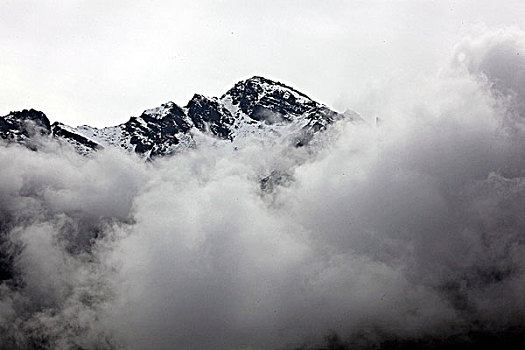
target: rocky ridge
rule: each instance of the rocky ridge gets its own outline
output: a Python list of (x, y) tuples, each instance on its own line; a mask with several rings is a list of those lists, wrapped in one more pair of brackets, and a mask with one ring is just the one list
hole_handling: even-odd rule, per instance
[(107, 147), (118, 147), (130, 152), (149, 158), (171, 154), (195, 147), (195, 136), (200, 133), (235, 143), (240, 142), (250, 136), (259, 137), (288, 137), (293, 145), (302, 146), (308, 143), (315, 133), (324, 130), (335, 121), (344, 118), (359, 120), (359, 116), (354, 113), (341, 114), (311, 99), (307, 96), (291, 87), (259, 76), (255, 76), (239, 82), (219, 98), (195, 94), (185, 107), (181, 107), (173, 102), (168, 102), (156, 108), (145, 110), (139, 117), (132, 117), (126, 122), (116, 126), (97, 128), (85, 125), (73, 127), (57, 122), (51, 123), (43, 113), (32, 109), (14, 112), (0, 118), (0, 137), (8, 142), (15, 142), (24, 144), (32, 149), (37, 149), (34, 136), (53, 138), (62, 143), (70, 144), (81, 154), (88, 154)]

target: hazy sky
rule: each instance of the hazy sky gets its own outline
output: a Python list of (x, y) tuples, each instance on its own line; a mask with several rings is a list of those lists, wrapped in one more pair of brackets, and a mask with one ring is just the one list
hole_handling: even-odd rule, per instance
[(498, 28), (504, 26), (525, 27), (525, 2), (521, 1), (299, 1), (163, 1), (115, 0), (111, 1), (85, 0), (0, 0), (0, 115), (24, 108), (34, 108), (44, 111), (52, 121), (59, 120), (73, 125), (82, 124), (105, 126), (123, 122), (131, 116), (170, 100), (184, 106), (194, 92), (214, 96), (221, 95), (237, 81), (255, 75), (261, 75), (290, 84), (319, 101), (339, 110), (351, 108), (366, 114), (375, 112), (360, 102), (378, 86), (396, 89), (396, 83), (410, 81), (411, 76), (436, 70), (448, 57), (454, 44), (466, 35), (489, 28)]

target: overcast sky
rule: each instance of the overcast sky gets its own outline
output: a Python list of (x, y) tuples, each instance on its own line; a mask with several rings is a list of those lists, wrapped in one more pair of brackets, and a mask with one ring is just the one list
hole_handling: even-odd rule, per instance
[(257, 1), (225, 0), (221, 1), (57, 0), (0, 0), (0, 115), (25, 108), (34, 108), (44, 111), (52, 121), (59, 120), (72, 125), (87, 124), (98, 126), (108, 126), (123, 122), (131, 116), (170, 100), (184, 106), (195, 92), (218, 97), (239, 80), (255, 75), (261, 75), (290, 84), (319, 101), (339, 110), (351, 108), (363, 113), (374, 113), (361, 104), (361, 100), (378, 86), (396, 88), (397, 83), (410, 81), (410, 76), (435, 71), (447, 60), (455, 43), (465, 36), (489, 28), (510, 27), (525, 28), (525, 2), (521, 1), (312, 1)]

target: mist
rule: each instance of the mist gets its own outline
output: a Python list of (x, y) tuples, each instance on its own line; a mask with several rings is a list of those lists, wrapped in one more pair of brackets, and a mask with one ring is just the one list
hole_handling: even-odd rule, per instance
[[(251, 349), (318, 348), (327, 334), (336, 333), (355, 348), (379, 347), (386, 340), (444, 339), (473, 332), (495, 333), (525, 327), (525, 60), (523, 31), (507, 29), (467, 38), (457, 44), (439, 71), (402, 83), (379, 103), (374, 98), (368, 102), (375, 114), (362, 116), (369, 121), (379, 116), (379, 123), (338, 122), (305, 147), (292, 148), (287, 140), (248, 140), (238, 149), (225, 141), (201, 142), (195, 150), (148, 162), (116, 150), (105, 149), (87, 158), (71, 150), (43, 140), (39, 153), (14, 145), (0, 146), (0, 243), (4, 273), (12, 277), (0, 284), (0, 343), (2, 348)], [(272, 186), (260, 186), (271, 175)]]

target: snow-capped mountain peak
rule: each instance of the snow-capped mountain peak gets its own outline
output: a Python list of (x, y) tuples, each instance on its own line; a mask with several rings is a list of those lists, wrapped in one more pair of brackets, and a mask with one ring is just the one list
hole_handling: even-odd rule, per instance
[(241, 111), (253, 119), (258, 120), (264, 117), (267, 112), (277, 113), (289, 118), (300, 115), (320, 105), (304, 94), (284, 84), (277, 82), (258, 76), (253, 77), (239, 82), (222, 96), (221, 100), (229, 97), (233, 105), (238, 105)]
[(170, 100), (158, 107), (145, 110), (140, 116), (132, 117), (123, 124), (99, 129), (85, 125), (77, 127), (72, 127), (56, 122), (51, 125), (43, 113), (33, 110), (14, 112), (0, 118), (0, 137), (6, 140), (25, 143), (32, 138), (29, 125), (36, 124), (42, 130), (40, 134), (56, 139), (60, 142), (71, 144), (80, 154), (87, 154), (106, 147), (116, 147), (148, 157), (155, 157), (185, 150), (196, 146), (195, 135), (201, 133), (209, 135), (221, 140), (237, 143), (250, 136), (268, 137), (287, 136), (297, 146), (301, 146), (309, 142), (315, 133), (323, 130), (337, 119), (345, 118), (358, 119), (357, 114), (340, 114), (317, 102), (292, 87), (259, 76), (255, 76), (237, 83), (219, 98), (195, 94), (183, 108)]

